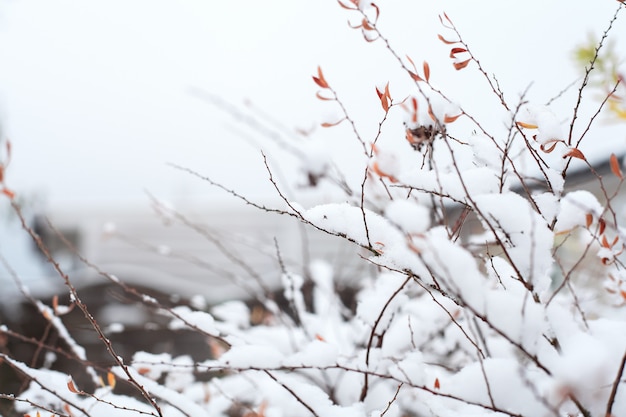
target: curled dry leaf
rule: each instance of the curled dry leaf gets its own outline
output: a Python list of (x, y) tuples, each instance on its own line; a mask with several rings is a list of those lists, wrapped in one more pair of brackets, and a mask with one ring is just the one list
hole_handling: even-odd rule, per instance
[(530, 129), (536, 129), (539, 127), (536, 125), (519, 121), (517, 121), (516, 124), (517, 125), (520, 127)]
[(623, 174), (621, 170), (619, 162), (616, 155), (613, 153), (610, 158), (610, 165), (612, 173), (621, 180), (623, 180)]
[(454, 59), (456, 56), (458, 54), (462, 53), (467, 52), (467, 49), (458, 47), (456, 47), (451, 49), (449, 57)]
[(442, 35), (438, 34), (438, 38), (445, 44), (451, 45), (454, 44), (458, 43), (458, 41), (450, 41), (444, 38)]
[(345, 4), (340, 0), (338, 0), (339, 5), (343, 8), (349, 10), (358, 10), (358, 8), (355, 2), (355, 1), (350, 0), (350, 3), (352, 3), (352, 6), (349, 6)]
[(423, 64), (424, 76), (425, 79), (428, 83), (430, 76), (430, 70), (429, 65), (425, 60)]
[(67, 386), (70, 392), (77, 394), (81, 392), (76, 388), (76, 387), (71, 377), (69, 377), (67, 384)]
[(469, 59), (461, 62), (457, 62), (453, 64), (455, 69), (458, 70), (460, 70), (464, 68), (468, 65), (471, 60), (472, 59)]
[(450, 116), (446, 115), (444, 118), (444, 123), (452, 123), (455, 121), (465, 113), (461, 113), (455, 116)]
[(343, 122), (346, 119), (344, 118), (341, 119), (335, 122), (325, 122), (321, 123), (321, 127), (327, 128), (336, 126)]
[(570, 148), (563, 156), (563, 158), (571, 157), (579, 159), (585, 161), (586, 159), (584, 155), (579, 149), (575, 148)]
[(593, 215), (591, 213), (587, 213), (586, 216), (586, 226), (588, 229), (591, 225), (593, 221)]
[(438, 390), (440, 389), (440, 382), (438, 378), (436, 378), (434, 384), (434, 388)]

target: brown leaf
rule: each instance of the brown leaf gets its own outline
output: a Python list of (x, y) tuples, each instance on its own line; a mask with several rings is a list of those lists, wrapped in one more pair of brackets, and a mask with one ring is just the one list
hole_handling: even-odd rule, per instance
[(329, 97), (325, 97), (322, 95), (321, 95), (319, 91), (316, 93), (316, 97), (321, 100), (324, 101), (330, 101), (335, 99)]
[(469, 63), (472, 60), (470, 59), (469, 59), (462, 62), (455, 63), (453, 64), (455, 69), (458, 70), (465, 68)]
[(366, 18), (363, 18), (362, 20), (361, 27), (362, 27), (366, 30), (375, 30), (375, 28), (371, 25), (370, 24)]
[(606, 248), (610, 248), (610, 246), (606, 237), (606, 235), (603, 235), (601, 241), (601, 243), (602, 247)]
[(355, 6), (353, 7), (345, 5), (341, 0), (338, 0), (339, 5), (343, 8), (349, 10), (358, 10), (358, 7)]
[(461, 113), (455, 116), (450, 116), (446, 115), (444, 118), (444, 123), (451, 123), (455, 121), (465, 113)]
[(409, 71), (409, 75), (416, 81), (421, 82), (419, 81), (424, 81), (420, 76), (415, 73), (411, 71)]
[(458, 41), (450, 41), (445, 39), (442, 35), (438, 34), (438, 38), (445, 44), (451, 45), (454, 44), (458, 43)]
[(544, 152), (547, 153), (551, 153), (556, 148), (557, 144), (562, 141), (555, 139), (551, 139), (553, 140), (549, 140), (544, 143), (540, 145), (540, 149)]
[(622, 171), (621, 171), (619, 162), (616, 155), (612, 154), (610, 158), (610, 165), (612, 173), (621, 180), (623, 180), (624, 179)]
[(4, 167), (1, 163), (0, 166), (0, 184), (4, 182)]
[(600, 218), (598, 222), (599, 224), (599, 233), (601, 236), (604, 232), (606, 227), (606, 223), (604, 219), (602, 218)]
[(332, 123), (328, 122), (325, 122), (321, 123), (321, 127), (327, 128), (339, 125), (341, 123), (346, 119), (344, 118), (341, 119), (337, 121)]
[(593, 221), (593, 215), (591, 213), (587, 213), (586, 216), (586, 226), (588, 229), (591, 225)]
[(585, 161), (586, 159), (584, 155), (579, 149), (575, 148), (570, 148), (563, 156), (563, 158), (571, 157), (579, 159)]
[(427, 82), (429, 81), (430, 74), (430, 70), (429, 65), (426, 61), (424, 61), (423, 66), (424, 73), (424, 77)]
[(329, 88), (329, 85), (325, 79), (320, 66), (318, 66), (318, 76), (313, 76), (313, 79), (315, 83), (319, 86), (324, 89)]
[(79, 391), (74, 384), (72, 378), (70, 377), (67, 383), (67, 386), (70, 392), (77, 394), (79, 393)]
[(440, 390), (440, 382), (438, 378), (436, 378), (434, 384), (434, 388), (438, 390), (439, 388)]
[(408, 60), (412, 67), (415, 73), (417, 72), (417, 70), (414, 62), (410, 57), (409, 55), (406, 55), (407, 60)]
[(449, 57), (451, 58), (455, 58), (455, 55), (461, 53), (467, 52), (467, 49), (458, 47), (456, 47), (451, 49)]

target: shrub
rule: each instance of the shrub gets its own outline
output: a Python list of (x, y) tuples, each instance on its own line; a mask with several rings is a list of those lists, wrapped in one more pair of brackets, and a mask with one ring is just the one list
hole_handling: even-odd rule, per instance
[[(23, 225), (67, 284), (73, 304), (85, 315), (116, 363), (109, 369), (97, 369), (63, 325), (63, 307), (32, 301), (70, 347), (70, 355), (83, 365), (94, 389), (83, 388), (62, 372), (33, 368), (2, 352), (0, 358), (31, 381), (26, 390), (14, 396), (5, 392), (19, 413), (68, 415), (305, 416), (439, 416), (494, 415), (517, 416), (616, 416), (626, 408), (626, 394), (623, 384), (626, 361), (626, 326), (623, 310), (626, 300), (626, 276), (622, 257), (625, 236), (614, 203), (624, 179), (619, 156), (607, 151), (607, 176), (594, 167), (580, 147), (591, 135), (598, 115), (605, 106), (622, 118), (623, 76), (616, 65), (601, 73), (603, 97), (589, 116), (581, 117), (583, 97), (595, 68), (608, 59), (601, 54), (608, 34), (624, 5), (621, 1), (607, 29), (593, 48), (579, 50), (585, 66), (570, 116), (554, 113), (549, 105), (507, 100), (496, 79), (488, 74), (449, 16), (442, 14), (440, 39), (450, 50), (451, 65), (458, 71), (479, 71), (507, 118), (507, 130), (493, 134), (461, 104), (450, 101), (426, 60), (421, 64), (395, 50), (377, 24), (384, 14), (374, 3), (352, 0), (339, 3), (353, 18), (366, 41), (381, 44), (413, 83), (414, 92), (405, 98), (388, 83), (375, 89), (382, 110), (377, 129), (370, 137), (360, 131), (344, 103), (330, 77), (319, 66), (313, 76), (319, 99), (341, 109), (342, 117), (322, 124), (327, 129), (346, 123), (360, 147), (361, 174), (355, 183), (322, 154), (294, 147), (308, 187), (335, 187), (343, 194), (334, 202), (306, 207), (288, 199), (266, 160), (269, 179), (284, 203), (282, 207), (266, 207), (204, 176), (205, 181), (262, 210), (292, 217), (312, 228), (351, 243), (376, 273), (362, 275), (355, 290), (356, 307), (339, 295), (333, 269), (323, 260), (312, 261), (301, 274), (282, 267), (282, 307), (271, 294), (258, 294), (265, 313), (261, 321), (252, 325), (250, 308), (242, 301), (231, 301), (202, 312), (185, 305), (166, 307), (146, 295), (141, 299), (170, 319), (170, 329), (189, 329), (206, 336), (213, 356), (197, 362), (189, 356), (136, 352), (129, 364), (120, 356), (67, 276), (29, 226)], [(583, 190), (567, 190), (569, 172), (574, 161), (596, 182), (600, 197)], [(388, 146), (381, 139), (398, 113), (405, 117), (404, 136), (392, 139), (405, 146)], [(121, 381), (134, 389), (135, 397), (119, 393)], [(20, 337), (5, 326), (2, 335)], [(135, 291), (107, 276), (128, 291)], [(12, 206), (23, 219), (18, 204)], [(3, 188), (8, 199), (14, 194)]]

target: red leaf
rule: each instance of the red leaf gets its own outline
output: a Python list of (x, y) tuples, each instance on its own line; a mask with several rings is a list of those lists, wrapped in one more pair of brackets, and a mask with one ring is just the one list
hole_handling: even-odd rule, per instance
[(599, 234), (601, 235), (603, 234), (606, 227), (606, 223), (604, 219), (602, 218), (600, 218), (599, 221)]
[(429, 81), (430, 73), (430, 69), (428, 63), (425, 61), (424, 60), (423, 67), (424, 73), (424, 77), (427, 82)]
[(455, 58), (455, 55), (461, 53), (467, 52), (467, 49), (458, 47), (456, 47), (451, 49), (449, 57), (451, 58)]
[(620, 168), (620, 164), (619, 163), (616, 155), (612, 154), (610, 158), (610, 165), (612, 173), (621, 180), (623, 180), (624, 179), (623, 174)]
[(470, 59), (469, 59), (462, 62), (455, 63), (453, 64), (455, 69), (458, 70), (465, 68), (469, 63), (472, 60)]
[(563, 158), (571, 157), (580, 159), (584, 161), (586, 160), (585, 156), (584, 155), (579, 149), (575, 148), (570, 148), (563, 156)]
[(458, 43), (458, 41), (450, 41), (445, 39), (442, 35), (438, 34), (438, 38), (445, 44), (451, 45), (454, 44)]
[(436, 378), (434, 384), (434, 388), (438, 390), (439, 388), (440, 390), (440, 382), (438, 378)]
[(325, 79), (320, 66), (318, 66), (318, 75), (317, 77), (313, 76), (313, 79), (317, 85), (324, 89), (329, 88), (329, 85)]

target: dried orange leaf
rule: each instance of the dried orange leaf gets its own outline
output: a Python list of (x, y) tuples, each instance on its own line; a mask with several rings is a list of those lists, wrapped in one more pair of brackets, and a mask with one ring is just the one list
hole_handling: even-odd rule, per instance
[(444, 118), (444, 123), (451, 123), (455, 121), (464, 114), (462, 113), (459, 114), (455, 116), (450, 116), (446, 115)]
[(2, 193), (6, 195), (9, 199), (13, 199), (15, 197), (15, 193), (9, 189), (3, 188), (2, 191)]
[(321, 335), (317, 334), (315, 334), (315, 338), (320, 341), (324, 342), (326, 341)]
[(616, 155), (612, 154), (610, 158), (610, 165), (612, 173), (621, 180), (623, 180), (624, 179), (622, 171), (621, 171), (619, 162)]
[(73, 382), (72, 378), (70, 377), (67, 383), (67, 386), (70, 392), (77, 394), (79, 393), (79, 392)]
[(603, 235), (601, 241), (601, 243), (602, 247), (606, 248), (610, 248), (610, 246), (606, 237), (606, 235)]
[(532, 129), (536, 129), (539, 127), (536, 125), (519, 121), (517, 121), (516, 124), (521, 127), (523, 128)]
[(570, 148), (563, 156), (563, 158), (571, 157), (579, 159), (585, 161), (586, 159), (584, 155), (579, 149), (575, 148)]
[(426, 61), (424, 61), (423, 66), (424, 73), (424, 77), (427, 82), (429, 81), (430, 74), (430, 70), (429, 65)]
[(440, 389), (440, 382), (438, 378), (436, 378), (434, 384), (434, 388), (436, 389)]
[(116, 380), (115, 376), (112, 372), (108, 372), (107, 375), (107, 381), (109, 386), (113, 389), (114, 389), (116, 384)]
[(591, 213), (587, 213), (586, 216), (586, 226), (588, 229), (591, 225), (593, 221), (593, 215)]
[(0, 183), (3, 183), (4, 181), (4, 167), (1, 163), (0, 165)]
[(450, 41), (445, 39), (442, 35), (438, 34), (438, 38), (445, 44), (447, 44), (449, 45), (458, 43), (458, 41)]
[(334, 123), (327, 122), (321, 123), (321, 126), (325, 128), (332, 127), (337, 125), (341, 123), (346, 119), (344, 118), (341, 119), (336, 122), (332, 122)]
[(604, 219), (602, 218), (600, 218), (599, 221), (599, 234), (601, 234), (601, 236), (604, 232), (606, 227), (606, 223)]
[(469, 59), (462, 62), (455, 63), (453, 64), (455, 69), (458, 70), (465, 68), (469, 63), (472, 60), (470, 59)]

